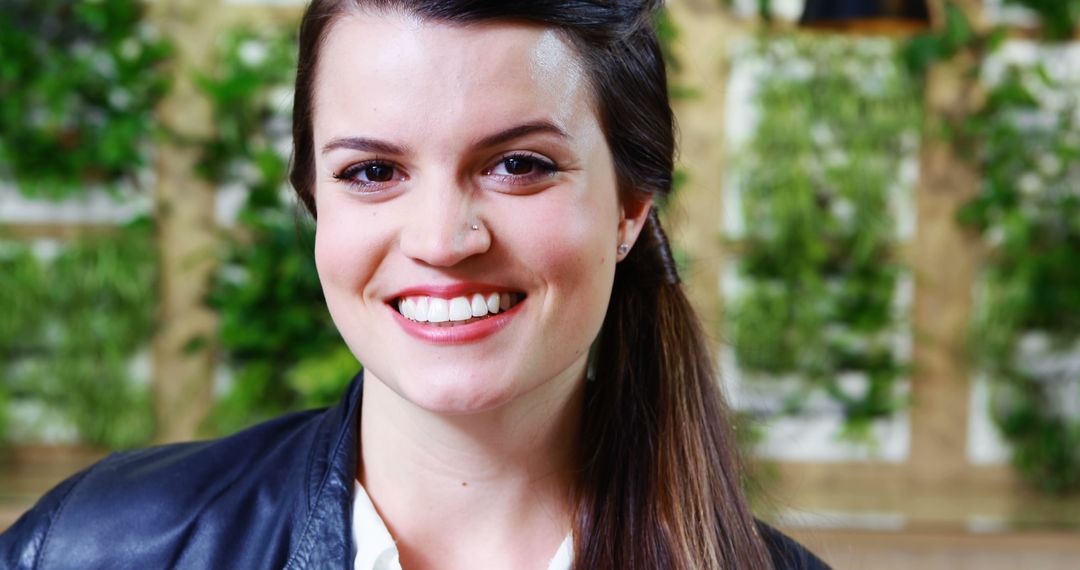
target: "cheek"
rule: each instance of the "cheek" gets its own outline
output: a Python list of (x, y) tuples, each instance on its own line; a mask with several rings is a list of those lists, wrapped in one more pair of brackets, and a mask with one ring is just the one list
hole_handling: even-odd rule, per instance
[(597, 305), (606, 306), (614, 274), (614, 252), (618, 223), (618, 213), (613, 189), (610, 198), (594, 187), (551, 200), (539, 199), (524, 210), (529, 214), (511, 228), (521, 261), (542, 279), (563, 311), (568, 304), (574, 306), (562, 318), (572, 321), (592, 318), (588, 306)]
[(332, 206), (319, 208), (320, 213), (316, 226), (315, 249), (315, 259), (317, 268), (328, 302), (333, 302), (334, 293), (341, 290), (358, 291), (362, 289), (371, 276), (378, 261), (376, 256), (377, 228), (375, 224), (367, 223), (353, 215), (349, 215), (344, 208)]

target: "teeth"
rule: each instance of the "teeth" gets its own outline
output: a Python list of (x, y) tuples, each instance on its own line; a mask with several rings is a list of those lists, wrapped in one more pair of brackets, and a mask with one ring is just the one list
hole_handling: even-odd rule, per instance
[(470, 313), (472, 317), (482, 317), (487, 315), (489, 311), (488, 306), (483, 295), (477, 293), (472, 296), (470, 306)]
[(403, 316), (415, 320), (416, 308), (416, 301), (412, 298), (406, 298), (400, 302), (399, 309)]
[(454, 321), (463, 321), (472, 318), (472, 312), (469, 300), (465, 297), (457, 297), (450, 300), (449, 305), (449, 320)]
[(416, 299), (414, 318), (417, 322), (427, 322), (429, 313), (429, 297), (420, 297)]
[(439, 298), (431, 297), (429, 303), (428, 322), (437, 323), (445, 322), (449, 320), (449, 304), (447, 300)]
[(461, 296), (450, 299), (425, 296), (411, 296), (400, 299), (397, 306), (398, 311), (405, 317), (417, 322), (443, 323), (452, 322), (462, 322), (495, 314), (507, 310), (523, 298), (520, 294), (502, 293), (491, 293), (487, 294), (475, 293), (468, 296)]

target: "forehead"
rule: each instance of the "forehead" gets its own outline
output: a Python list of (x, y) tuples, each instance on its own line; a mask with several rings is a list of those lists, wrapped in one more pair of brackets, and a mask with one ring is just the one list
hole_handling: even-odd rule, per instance
[(570, 131), (585, 118), (594, 122), (592, 99), (580, 58), (561, 33), (553, 29), (524, 23), (500, 21), (465, 24), (424, 21), (406, 14), (358, 12), (347, 15), (332, 26), (321, 49), (314, 92), (316, 139), (336, 129), (347, 128), (355, 121), (363, 121), (365, 127), (392, 127), (399, 132), (421, 134), (441, 126), (466, 126), (544, 118)]

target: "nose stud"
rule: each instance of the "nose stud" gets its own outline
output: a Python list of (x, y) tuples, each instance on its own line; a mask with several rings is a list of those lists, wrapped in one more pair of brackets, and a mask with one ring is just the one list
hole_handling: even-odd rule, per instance
[(472, 224), (469, 228), (473, 231), (478, 231), (480, 228), (478, 224)]

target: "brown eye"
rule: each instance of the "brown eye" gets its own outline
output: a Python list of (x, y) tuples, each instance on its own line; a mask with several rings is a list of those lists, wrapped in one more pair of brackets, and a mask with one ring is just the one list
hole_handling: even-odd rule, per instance
[(504, 156), (491, 168), (484, 173), (501, 177), (509, 182), (520, 183), (527, 181), (532, 182), (547, 175), (551, 175), (558, 171), (558, 167), (550, 161), (537, 155), (521, 153)]
[(402, 170), (392, 163), (381, 160), (374, 160), (351, 165), (339, 174), (334, 174), (334, 178), (363, 193), (369, 193), (388, 189), (404, 179)]
[(364, 168), (363, 173), (368, 182), (388, 182), (393, 180), (394, 168), (391, 166), (384, 164), (369, 164)]
[(511, 175), (526, 175), (532, 173), (535, 167), (535, 160), (530, 158), (510, 157), (503, 160), (503, 164), (505, 172)]

